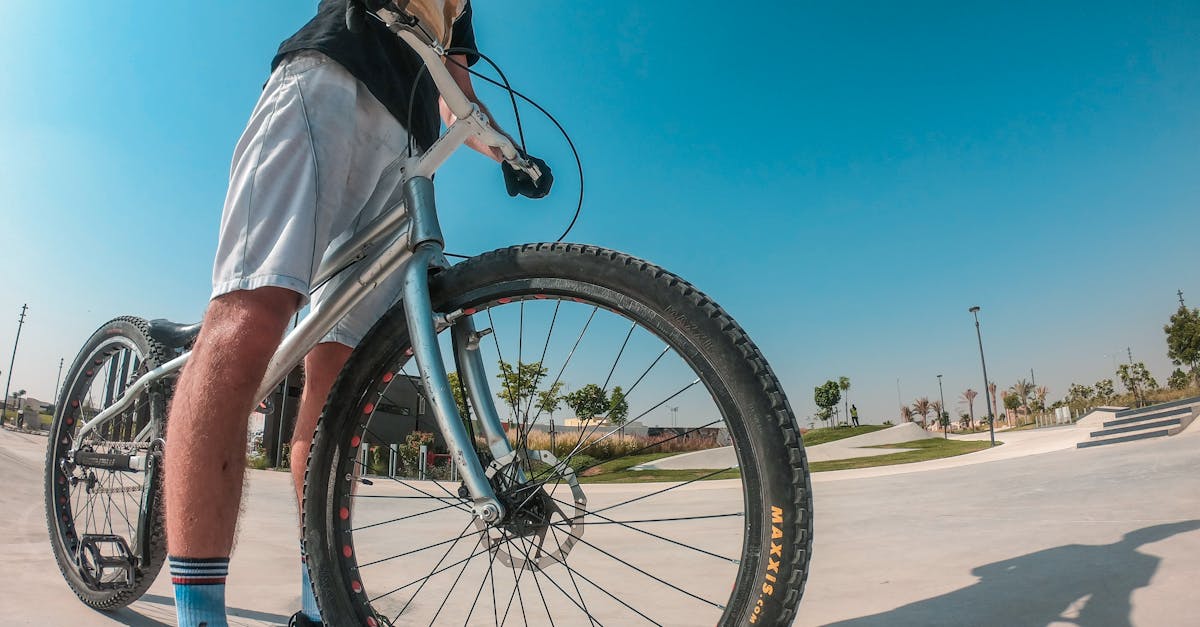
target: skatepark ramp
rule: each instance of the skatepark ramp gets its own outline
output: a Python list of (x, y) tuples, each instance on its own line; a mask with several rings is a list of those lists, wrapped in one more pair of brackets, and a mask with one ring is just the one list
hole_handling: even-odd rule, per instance
[(1102, 429), (1090, 432), (1088, 439), (1078, 443), (1077, 447), (1082, 448), (1112, 444), (1150, 438), (1171, 436), (1179, 433), (1188, 428), (1200, 412), (1200, 396), (1141, 408), (1123, 409), (1115, 412), (1112, 419), (1102, 423)]

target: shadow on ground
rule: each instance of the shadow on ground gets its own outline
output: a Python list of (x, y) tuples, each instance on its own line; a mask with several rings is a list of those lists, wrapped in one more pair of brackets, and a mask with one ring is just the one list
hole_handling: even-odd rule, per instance
[(1131, 596), (1136, 589), (1147, 586), (1159, 566), (1160, 558), (1138, 551), (1141, 546), (1164, 540), (1175, 535), (1200, 529), (1200, 519), (1143, 528), (1128, 533), (1120, 541), (1106, 545), (1069, 545), (1052, 548), (975, 568), (971, 573), (981, 579), (974, 585), (939, 596), (909, 604), (884, 613), (832, 623), (827, 627), (907, 627), (911, 626), (1004, 627), (1044, 626), (1055, 623), (1085, 627), (1131, 627)]
[[(139, 603), (156, 605), (153, 611), (143, 612), (128, 608), (120, 610), (108, 616), (130, 627), (171, 627), (175, 625), (175, 610), (173, 598), (154, 594), (145, 594), (139, 599)], [(239, 618), (260, 621), (270, 624), (286, 625), (291, 617), (264, 612), (239, 608), (227, 608), (227, 615), (231, 618)]]

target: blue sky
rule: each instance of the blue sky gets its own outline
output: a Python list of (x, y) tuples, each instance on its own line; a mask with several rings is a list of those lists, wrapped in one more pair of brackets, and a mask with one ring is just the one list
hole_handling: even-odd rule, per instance
[[(1176, 305), (1176, 289), (1200, 306), (1200, 5), (1193, 3), (1052, 3), (784, 3), (756, 19), (730, 12), (728, 3), (501, 2), (476, 0), (476, 29), (481, 48), (500, 63), (515, 85), (558, 115), (581, 151), (589, 190), (583, 216), (570, 239), (622, 249), (670, 268), (710, 294), (745, 326), (773, 364), (802, 420), (813, 411), (812, 386), (843, 374), (853, 379), (852, 398), (870, 423), (896, 416), (896, 378), (905, 401), (937, 394), (936, 374), (944, 372), (947, 399), (982, 383), (969, 305), (981, 304), (990, 375), (1005, 387), (1032, 370), (1057, 399), (1069, 384), (1112, 376), (1112, 354), (1129, 347), (1162, 381), (1170, 371), (1161, 327)], [(310, 17), (316, 2), (2, 3), (0, 55), (7, 89), (0, 103), (0, 280), (0, 369), (7, 370), (19, 305), (30, 304), (12, 385), (49, 400), (58, 367), (100, 323), (123, 312), (192, 321), (203, 313), (230, 156), (279, 43)], [(576, 179), (569, 153), (552, 127), (531, 110), (525, 116), (529, 147), (556, 167), (558, 190), (546, 201), (511, 200), (504, 194), (497, 166), (466, 152), (454, 158), (439, 177), (440, 207), (451, 248), (465, 253), (557, 236), (573, 208)], [(509, 120), (500, 92), (480, 88), (502, 120)]]

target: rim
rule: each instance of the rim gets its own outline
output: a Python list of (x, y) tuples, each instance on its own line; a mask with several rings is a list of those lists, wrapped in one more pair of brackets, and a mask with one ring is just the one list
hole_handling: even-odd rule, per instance
[[(74, 466), (64, 456), (74, 445), (80, 427), (119, 397), (132, 382), (147, 370), (146, 356), (130, 337), (109, 337), (84, 360), (77, 377), (68, 383), (54, 444), (53, 467), (53, 495), (59, 544), (76, 572), (88, 587), (94, 590), (120, 586), (125, 576), (124, 570), (96, 566), (96, 555), (111, 556), (120, 552), (119, 548), (107, 542), (94, 545), (81, 542), (88, 536), (116, 536), (124, 539), (128, 550), (138, 555), (138, 520), (144, 489), (144, 474)], [(150, 445), (131, 442), (150, 419), (149, 398), (144, 393), (128, 411), (86, 435), (81, 450), (110, 454), (137, 454), (145, 451)]]
[[(649, 308), (594, 285), (555, 280), (553, 289), (536, 281), (487, 288), (492, 295), (472, 294), (444, 309), (463, 309), (479, 329), (493, 330), (479, 341), (492, 398), (501, 417), (510, 421), (509, 438), (517, 451), (531, 451), (492, 479), (510, 514), (498, 525), (475, 522), (451, 466), (434, 457), (434, 466), (421, 474), (418, 440), (408, 439), (396, 448), (379, 446), (407, 430), (436, 431), (432, 417), (425, 413), (409, 350), (398, 349), (360, 392), (358, 423), (340, 449), (331, 516), (340, 570), (363, 624), (555, 624), (698, 624), (723, 621), (734, 593), (743, 588), (755, 564), (743, 568), (741, 556), (758, 531), (759, 492), (748, 490), (734, 460), (693, 470), (613, 472), (613, 468), (737, 441), (739, 449), (750, 446), (738, 420), (727, 419), (738, 411), (715, 370), (702, 360), (699, 350)], [(610, 425), (594, 420), (567, 426), (563, 417), (587, 414), (606, 404)], [(537, 393), (557, 389), (558, 394), (576, 394), (556, 411)], [(613, 413), (612, 395), (618, 386), (626, 404)], [(612, 414), (624, 413), (625, 425), (611, 424)], [(503, 378), (500, 363), (511, 364)], [(596, 390), (610, 398), (599, 403)]]

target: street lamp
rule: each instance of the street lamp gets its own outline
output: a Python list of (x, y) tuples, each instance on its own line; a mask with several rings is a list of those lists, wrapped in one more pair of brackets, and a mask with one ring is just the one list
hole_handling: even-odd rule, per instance
[(948, 434), (947, 430), (948, 422), (948, 412), (945, 407), (943, 387), (942, 381), (943, 375), (938, 373), (937, 377), (939, 385), (939, 396), (941, 403), (939, 422), (943, 428), (944, 439), (948, 439)]
[(988, 412), (989, 431), (991, 443), (991, 446), (995, 446), (994, 427), (994, 417), (991, 406), (991, 402), (990, 389), (988, 385), (989, 380), (986, 371), (986, 362), (984, 356), (979, 319), (978, 318), (979, 306), (973, 306), (969, 310), (974, 316), (981, 358), (981, 362), (985, 383), (985, 402)]

